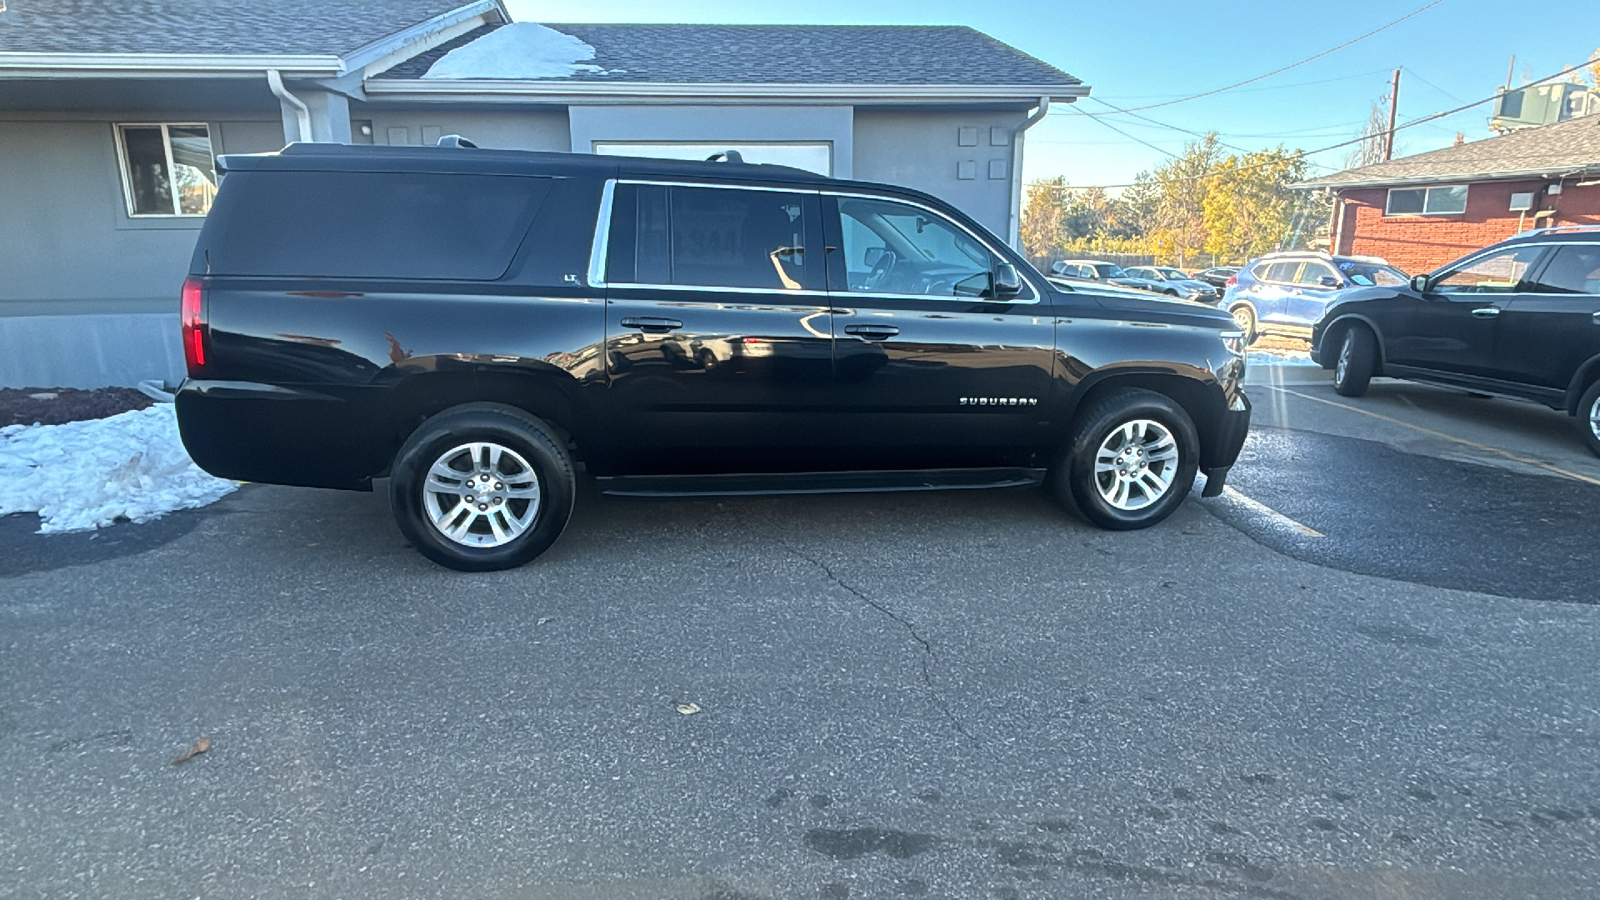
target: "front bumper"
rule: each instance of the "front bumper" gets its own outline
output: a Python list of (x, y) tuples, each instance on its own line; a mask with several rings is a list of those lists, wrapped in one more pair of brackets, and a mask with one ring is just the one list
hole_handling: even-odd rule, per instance
[(1207, 497), (1217, 496), (1224, 488), (1229, 471), (1238, 458), (1248, 434), (1252, 408), (1245, 392), (1241, 388), (1236, 394), (1232, 404), (1202, 436), (1200, 452), (1200, 469), (1207, 479), (1201, 496)]

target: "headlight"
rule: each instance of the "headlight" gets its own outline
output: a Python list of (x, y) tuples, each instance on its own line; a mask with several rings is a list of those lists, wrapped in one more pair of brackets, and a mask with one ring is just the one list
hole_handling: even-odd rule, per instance
[(1237, 357), (1244, 357), (1246, 349), (1245, 335), (1244, 331), (1224, 331), (1219, 335), (1229, 353)]

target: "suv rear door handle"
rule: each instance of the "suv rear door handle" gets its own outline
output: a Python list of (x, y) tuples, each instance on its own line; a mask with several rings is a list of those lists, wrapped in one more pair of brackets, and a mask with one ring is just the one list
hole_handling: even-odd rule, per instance
[(1499, 315), (1501, 311), (1498, 307), (1483, 307), (1471, 310), (1471, 315), (1482, 318), (1491, 318)]
[(897, 335), (900, 331), (896, 326), (876, 324), (853, 324), (845, 327), (846, 333), (862, 337), (867, 340), (886, 340)]
[(634, 328), (653, 333), (662, 333), (682, 328), (683, 324), (680, 320), (658, 317), (625, 317), (620, 320), (620, 324), (625, 328)]

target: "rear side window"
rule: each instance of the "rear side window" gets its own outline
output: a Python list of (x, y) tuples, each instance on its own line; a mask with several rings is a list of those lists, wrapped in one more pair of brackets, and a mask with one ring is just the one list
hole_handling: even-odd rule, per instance
[(617, 187), (607, 257), (607, 282), (619, 285), (631, 284), (778, 291), (821, 289), (821, 253), (811, 262), (806, 251), (819, 225), (815, 195), (784, 191), (622, 184)]
[(515, 176), (406, 173), (285, 172), (239, 172), (229, 176), (208, 225), (204, 245), (213, 275), (491, 281), (506, 273), (549, 186), (549, 179)]
[(1267, 267), (1265, 273), (1259, 276), (1264, 280), (1273, 282), (1288, 283), (1294, 282), (1297, 272), (1301, 264), (1299, 261), (1285, 261), (1274, 263)]
[(1600, 244), (1572, 244), (1558, 248), (1536, 284), (1530, 288), (1535, 292), (1540, 293), (1600, 295)]

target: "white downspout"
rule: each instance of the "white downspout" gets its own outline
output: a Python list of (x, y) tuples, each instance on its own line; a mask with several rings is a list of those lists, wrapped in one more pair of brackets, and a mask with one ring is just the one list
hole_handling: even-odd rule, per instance
[(266, 74), (269, 87), (277, 98), (293, 107), (295, 110), (300, 142), (312, 142), (312, 128), (310, 111), (306, 104), (287, 90), (281, 78), (279, 71), (275, 69), (267, 69)]
[(1013, 156), (1011, 170), (1011, 210), (1009, 220), (1009, 242), (1013, 249), (1025, 256), (1020, 240), (1020, 219), (1023, 201), (1022, 168), (1022, 135), (1046, 116), (1050, 107), (1050, 96), (1041, 96), (1037, 111), (1031, 115), (1012, 132)]

